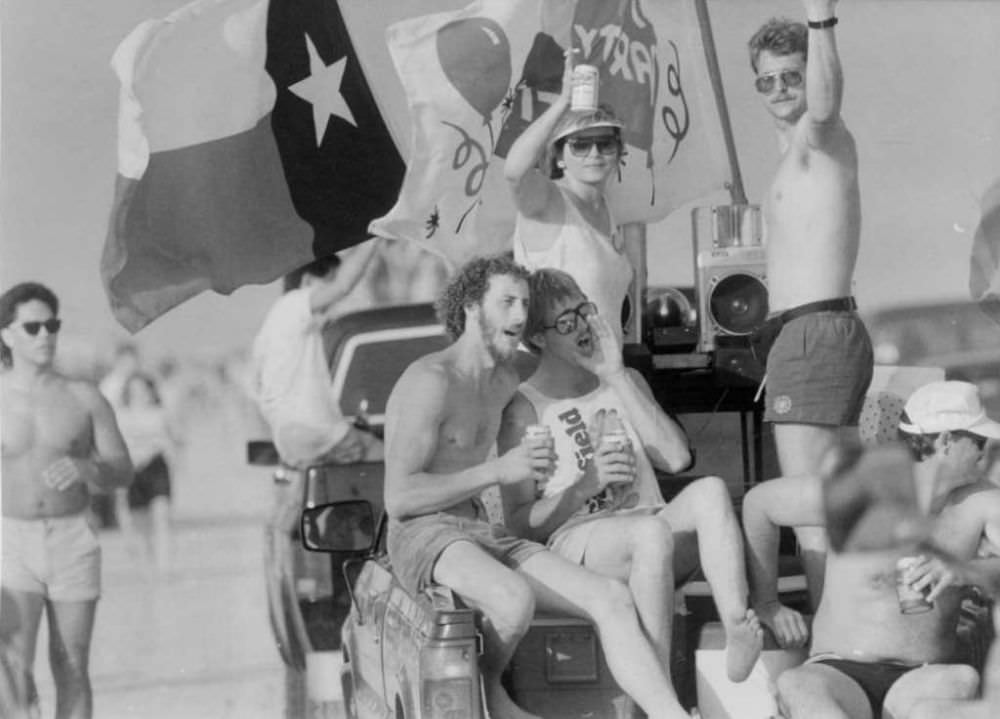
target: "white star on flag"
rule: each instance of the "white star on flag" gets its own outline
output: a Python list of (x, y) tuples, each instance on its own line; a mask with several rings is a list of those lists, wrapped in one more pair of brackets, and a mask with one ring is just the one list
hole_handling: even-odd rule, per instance
[(351, 109), (339, 91), (347, 60), (346, 56), (328, 66), (322, 60), (308, 34), (305, 35), (310, 66), (310, 76), (290, 86), (289, 90), (301, 98), (312, 104), (317, 147), (321, 145), (330, 116), (337, 115), (357, 128)]

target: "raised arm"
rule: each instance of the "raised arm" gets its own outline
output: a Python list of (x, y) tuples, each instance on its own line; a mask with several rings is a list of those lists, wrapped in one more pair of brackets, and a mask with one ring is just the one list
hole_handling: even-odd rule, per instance
[(324, 314), (349, 294), (359, 282), (382, 240), (378, 238), (372, 238), (348, 250), (343, 251), (340, 256), (341, 262), (332, 281), (317, 285), (310, 296), (310, 305), (314, 315)]
[(672, 473), (683, 471), (691, 465), (691, 455), (687, 436), (679, 424), (669, 417), (657, 403), (649, 386), (640, 373), (624, 367), (622, 356), (606, 319), (598, 315), (587, 318), (591, 331), (596, 340), (594, 352), (590, 358), (580, 358), (581, 364), (594, 373), (612, 388), (622, 403), (627, 417), (639, 436), (645, 451), (654, 467)]
[(462, 501), (477, 496), (488, 486), (543, 478), (545, 463), (538, 470), (531, 454), (525, 447), (519, 446), (495, 459), (454, 472), (438, 473), (431, 469), (440, 438), (440, 433), (447, 416), (447, 398), (449, 390), (449, 378), (443, 368), (419, 361), (405, 371), (390, 396), (386, 409), (385, 478), (385, 500), (387, 513), (394, 518), (403, 519), (446, 509)]
[(504, 166), (504, 175), (510, 186), (519, 212), (527, 216), (535, 216), (546, 207), (554, 188), (552, 181), (536, 167), (546, 147), (550, 136), (558, 121), (570, 106), (572, 63), (572, 52), (566, 52), (561, 92), (547, 109), (518, 136), (508, 151)]
[(742, 508), (742, 519), (746, 540), (747, 566), (751, 603), (761, 620), (771, 629), (780, 645), (786, 647), (803, 646), (808, 638), (808, 629), (801, 615), (780, 603), (778, 597), (778, 562), (779, 526), (823, 526), (821, 483), (815, 478), (792, 477), (768, 480), (752, 488), (744, 497)]
[[(806, 80), (808, 139), (810, 146), (821, 149), (831, 140), (835, 130), (841, 127), (840, 113), (843, 90), (843, 74), (836, 43), (834, 24), (830, 23), (836, 18), (835, 11), (837, 0), (803, 0), (809, 25), (808, 34), (808, 58), (806, 72)], [(818, 23), (825, 27), (815, 27)]]

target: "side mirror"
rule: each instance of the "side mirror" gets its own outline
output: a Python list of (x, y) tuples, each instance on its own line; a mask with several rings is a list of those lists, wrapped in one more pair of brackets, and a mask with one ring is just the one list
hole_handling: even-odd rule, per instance
[(249, 440), (246, 446), (246, 460), (248, 464), (258, 466), (276, 466), (280, 464), (280, 458), (276, 448), (273, 442), (269, 440)]
[(371, 550), (375, 542), (375, 523), (371, 504), (365, 500), (350, 500), (321, 505), (303, 510), (301, 521), (301, 536), (304, 547), (310, 551), (329, 552), (338, 551), (347, 552), (366, 552)]

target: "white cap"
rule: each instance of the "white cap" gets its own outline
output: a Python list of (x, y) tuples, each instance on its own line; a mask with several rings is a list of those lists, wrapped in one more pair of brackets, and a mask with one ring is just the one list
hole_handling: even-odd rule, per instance
[(905, 416), (910, 421), (900, 421), (899, 428), (912, 434), (935, 434), (946, 431), (963, 430), (988, 438), (1000, 439), (1000, 424), (987, 416), (982, 406), (977, 387), (973, 384), (961, 381), (940, 381), (927, 384), (917, 389), (905, 404)]

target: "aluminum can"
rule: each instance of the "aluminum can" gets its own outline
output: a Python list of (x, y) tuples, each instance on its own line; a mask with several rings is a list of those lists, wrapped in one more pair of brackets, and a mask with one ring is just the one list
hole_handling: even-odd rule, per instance
[(919, 557), (901, 557), (896, 564), (896, 589), (901, 614), (915, 614), (927, 612), (933, 608), (933, 604), (926, 599), (925, 591), (916, 589), (903, 580), (907, 569), (919, 561)]
[(613, 444), (619, 451), (623, 451), (629, 447), (631, 443), (627, 433), (624, 429), (617, 429), (604, 433), (601, 438), (601, 444)]
[(525, 437), (528, 441), (533, 443), (540, 440), (547, 441), (551, 436), (551, 430), (547, 425), (541, 424), (535, 424), (529, 425), (525, 428)]
[(598, 106), (599, 72), (595, 66), (584, 64), (578, 64), (573, 69), (571, 99), (570, 105), (572, 111), (595, 111)]

